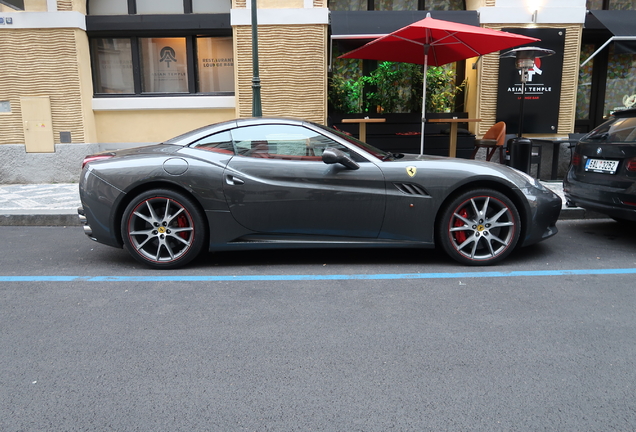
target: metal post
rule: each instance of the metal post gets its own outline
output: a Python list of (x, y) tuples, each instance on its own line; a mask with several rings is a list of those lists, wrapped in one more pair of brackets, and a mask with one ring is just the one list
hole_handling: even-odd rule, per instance
[(253, 69), (252, 88), (253, 92), (252, 111), (252, 117), (262, 117), (261, 90), (259, 71), (258, 47), (257, 16), (257, 0), (251, 0), (252, 42), (252, 57)]
[(527, 74), (528, 70), (524, 68), (525, 69), (521, 69), (521, 92), (520, 109), (519, 122), (517, 138), (522, 138), (523, 128), (524, 111), (525, 91), (525, 86), (527, 78)]

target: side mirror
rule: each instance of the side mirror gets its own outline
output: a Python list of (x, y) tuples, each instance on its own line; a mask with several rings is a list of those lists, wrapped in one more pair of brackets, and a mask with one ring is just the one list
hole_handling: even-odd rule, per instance
[(359, 165), (354, 161), (346, 154), (340, 150), (333, 148), (326, 148), (322, 154), (322, 159), (325, 164), (334, 164), (338, 163), (341, 164), (347, 168), (353, 170), (359, 169)]

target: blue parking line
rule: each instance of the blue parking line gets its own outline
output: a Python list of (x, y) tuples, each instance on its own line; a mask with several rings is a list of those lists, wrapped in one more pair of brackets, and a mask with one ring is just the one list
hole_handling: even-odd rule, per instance
[(169, 276), (150, 275), (140, 276), (0, 276), (0, 282), (219, 282), (270, 281), (312, 281), (355, 280), (383, 280), (418, 279), (453, 279), (486, 278), (527, 277), (582, 275), (603, 275), (636, 274), (636, 268), (626, 268), (622, 269), (589, 269), (567, 270), (519, 271), (503, 272), (499, 271), (440, 273), (373, 274), (331, 275), (253, 275), (235, 276), (231, 275), (219, 276), (206, 275), (198, 276), (177, 275)]

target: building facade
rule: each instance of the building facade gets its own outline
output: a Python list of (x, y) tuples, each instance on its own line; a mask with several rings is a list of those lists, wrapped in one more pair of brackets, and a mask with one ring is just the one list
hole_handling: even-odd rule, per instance
[[(226, 119), (252, 116), (252, 49), (251, 0), (0, 0), (0, 183), (74, 182), (78, 179), (80, 162), (87, 153), (158, 142), (194, 128)], [(632, 2), (621, 0), (431, 0), (258, 0), (258, 50), (263, 116), (285, 115), (326, 123), (329, 116), (327, 98), (329, 69), (332, 59), (333, 36), (339, 36), (387, 33), (420, 18), (429, 9), (436, 18), (472, 23), (491, 28), (554, 35), (562, 48), (560, 63), (556, 119), (550, 129), (533, 135), (557, 137), (592, 128), (624, 100), (627, 107), (636, 91), (631, 87), (636, 70), (629, 37), (619, 23), (635, 11)], [(503, 62), (497, 53), (466, 61), (462, 72), (468, 83), (464, 106), (470, 117), (481, 118), (482, 122), (473, 124), (473, 132), (481, 136), (498, 118), (501, 103), (500, 80)]]

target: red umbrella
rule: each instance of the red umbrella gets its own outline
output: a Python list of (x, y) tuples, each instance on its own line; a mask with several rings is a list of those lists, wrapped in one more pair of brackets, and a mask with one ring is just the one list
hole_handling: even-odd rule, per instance
[(378, 60), (419, 64), (424, 64), (424, 74), (422, 112), (421, 155), (423, 152), (426, 88), (426, 72), (428, 65), (438, 66), (537, 41), (538, 39), (521, 35), (469, 25), (434, 19), (429, 14), (426, 18), (374, 40), (338, 58), (348, 58)]

